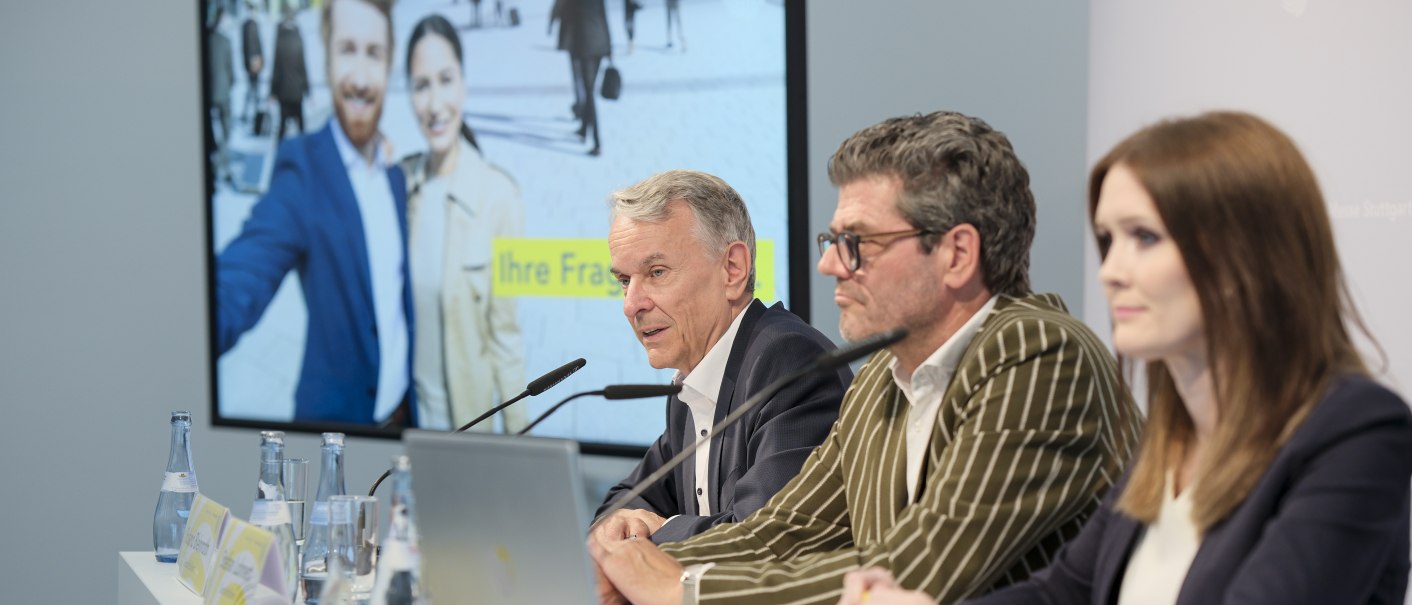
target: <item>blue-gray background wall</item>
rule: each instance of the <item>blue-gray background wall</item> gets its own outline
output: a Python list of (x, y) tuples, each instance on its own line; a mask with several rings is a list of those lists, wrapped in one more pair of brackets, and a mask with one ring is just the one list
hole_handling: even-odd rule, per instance
[[(150, 520), (167, 448), (167, 412), (184, 407), (206, 416), (208, 387), (197, 15), (195, 2), (8, 2), (0, 6), (0, 282), (0, 457), (5, 465), (0, 518), (0, 601), (11, 603), (112, 603), (120, 550), (150, 550)], [(1010, 136), (1032, 173), (1041, 213), (1032, 271), (1037, 289), (1059, 292), (1081, 309), (1083, 220), (1080, 213), (1086, 125), (1088, 3), (916, 1), (877, 3), (810, 0), (808, 14), (811, 233), (825, 229), (835, 199), (823, 168), (835, 145), (853, 131), (891, 115), (950, 108), (982, 116)], [(212, 429), (199, 419), (193, 437), (202, 491), (243, 513), (251, 494), (257, 438), (252, 430)], [(348, 484), (367, 486), (399, 447), (394, 443), (353, 438), (349, 450)], [(831, 283), (815, 280), (811, 298), (816, 326), (836, 335)], [(622, 460), (594, 460), (588, 470), (598, 479), (625, 472)], [(291, 435), (291, 455), (313, 456), (318, 448), (314, 436)]]

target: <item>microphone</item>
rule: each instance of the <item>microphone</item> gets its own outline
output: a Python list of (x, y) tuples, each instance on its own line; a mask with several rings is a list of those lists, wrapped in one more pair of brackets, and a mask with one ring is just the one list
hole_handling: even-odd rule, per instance
[(489, 418), (517, 401), (530, 396), (536, 396), (559, 383), (586, 365), (586, 359), (578, 358), (543, 375), (528, 384), (525, 390), (509, 400), (492, 408), (459, 428), (454, 432), (463, 432)]
[(621, 385), (609, 385), (600, 392), (605, 399), (612, 400), (647, 398), (674, 395), (681, 391), (681, 385), (675, 384), (625, 384)]
[[(516, 402), (527, 397), (536, 396), (558, 384), (586, 365), (586, 359), (578, 358), (544, 374), (530, 382), (522, 392), (508, 400), (494, 407), (455, 430), (454, 432), (463, 432), (491, 417)], [(368, 495), (373, 496), (377, 488), (390, 474), (391, 468), (382, 474), (374, 483), (370, 489)]]
[(622, 385), (610, 385), (601, 390), (580, 392), (568, 397), (551, 407), (520, 431), (516, 435), (525, 435), (535, 426), (572, 400), (582, 396), (599, 395), (611, 400), (649, 398), (672, 395), (681, 391), (681, 385), (675, 384), (658, 385), (654, 384), (624, 384)]
[(753, 408), (772, 397), (785, 387), (806, 376), (833, 370), (843, 365), (872, 354), (905, 338), (908, 332), (901, 327), (893, 330), (874, 335), (821, 355), (804, 368), (777, 380), (746, 400), (741, 406), (722, 419), (720, 423), (712, 427), (707, 435), (692, 443), (622, 495), (594, 521), (594, 525), (621, 509), (695, 453), (702, 444), (711, 440), (737, 421)]
[[(525, 393), (506, 403), (512, 403), (525, 395), (530, 396), (536, 396), (561, 382), (586, 365), (586, 359), (578, 358), (530, 382), (525, 389)], [(469, 427), (463, 427), (462, 431)]]

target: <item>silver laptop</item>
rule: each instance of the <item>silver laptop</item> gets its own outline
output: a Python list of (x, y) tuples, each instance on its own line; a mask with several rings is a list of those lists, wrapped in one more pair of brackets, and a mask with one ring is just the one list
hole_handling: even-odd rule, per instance
[(588, 520), (577, 442), (561, 439), (407, 430), (402, 437), (412, 463), (416, 513), (420, 532), (424, 582), (434, 602), (477, 604), (596, 603), (593, 567), (585, 546)]

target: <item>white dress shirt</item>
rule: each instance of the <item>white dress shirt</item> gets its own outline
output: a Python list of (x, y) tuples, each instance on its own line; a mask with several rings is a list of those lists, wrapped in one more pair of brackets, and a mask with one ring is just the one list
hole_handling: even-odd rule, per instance
[(395, 202), (378, 140), (371, 143), (376, 153), (370, 163), (349, 141), (337, 119), (332, 119), (330, 127), (359, 207), (364, 233), (379, 348), (378, 379), (373, 418), (380, 422), (390, 416), (402, 400), (410, 381), (407, 362), (410, 343), (403, 299), (403, 278), (404, 244)]
[(925, 455), (936, 421), (941, 400), (966, 349), (997, 302), (998, 296), (992, 296), (966, 323), (914, 370), (911, 376), (902, 376), (896, 357), (891, 362), (893, 379), (908, 402), (908, 422), (906, 426), (906, 474), (908, 501), (915, 501)]
[[(714, 421), (716, 404), (727, 363), (730, 357), (736, 335), (745, 313), (743, 308), (736, 316), (727, 330), (688, 375), (684, 375), (679, 372), (674, 380), (683, 387), (678, 397), (690, 409), (697, 441), (703, 441)], [(699, 509), (698, 514), (704, 516), (712, 514), (709, 497), (710, 493), (709, 466), (711, 443), (702, 443), (695, 455), (695, 473), (696, 497)]]
[(1199, 532), (1191, 517), (1193, 484), (1187, 485), (1181, 494), (1174, 497), (1174, 477), (1170, 472), (1166, 481), (1158, 521), (1145, 527), (1142, 537), (1129, 560), (1122, 579), (1118, 605), (1153, 605), (1172, 604), (1176, 602), (1188, 571), (1201, 543)]

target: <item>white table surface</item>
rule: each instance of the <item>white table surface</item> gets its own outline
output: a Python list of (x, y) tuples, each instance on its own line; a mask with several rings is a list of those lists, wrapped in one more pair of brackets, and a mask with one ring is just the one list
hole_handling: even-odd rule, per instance
[(201, 597), (182, 585), (178, 579), (177, 567), (175, 563), (158, 563), (152, 550), (143, 552), (119, 552), (117, 605), (200, 605), (202, 601)]

